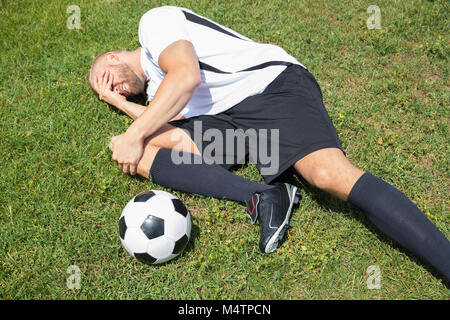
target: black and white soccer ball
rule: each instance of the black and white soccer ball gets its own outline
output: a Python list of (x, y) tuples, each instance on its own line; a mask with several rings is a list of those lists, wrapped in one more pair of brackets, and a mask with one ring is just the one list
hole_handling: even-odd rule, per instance
[(128, 253), (142, 262), (148, 264), (159, 264), (170, 260), (178, 256), (185, 248), (190, 238), (191, 230), (191, 217), (188, 210), (181, 200), (169, 193), (161, 190), (151, 190), (139, 194), (132, 198), (123, 209), (119, 221), (119, 234), (122, 244)]

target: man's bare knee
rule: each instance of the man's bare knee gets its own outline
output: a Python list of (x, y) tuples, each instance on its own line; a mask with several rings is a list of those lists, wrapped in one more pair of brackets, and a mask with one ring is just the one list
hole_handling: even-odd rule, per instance
[(144, 153), (137, 167), (137, 173), (142, 176), (146, 178), (149, 178), (149, 172), (158, 151), (159, 151), (160, 147), (155, 146), (149, 143), (149, 141), (146, 141), (145, 147), (144, 149)]
[(185, 152), (200, 154), (200, 153), (192, 139), (183, 130), (167, 124), (153, 135), (147, 138), (144, 143), (144, 154), (138, 165), (137, 173), (145, 178), (149, 178), (149, 172), (158, 151), (162, 148), (170, 149)]
[(153, 135), (148, 138), (148, 143), (154, 146), (185, 152), (200, 154), (198, 149), (194, 142), (188, 134), (183, 130), (169, 124), (166, 124)]
[(298, 173), (302, 175), (310, 184), (320, 189), (328, 192), (338, 197), (343, 200), (346, 200), (354, 184), (364, 172), (364, 171), (354, 166), (345, 156), (340, 149), (333, 148), (319, 150), (298, 161), (294, 166)]
[(329, 167), (322, 166), (318, 166), (313, 168), (311, 174), (310, 172), (311, 179), (311, 183), (316, 187), (323, 190), (329, 190), (333, 189), (333, 186), (336, 181), (334, 176), (333, 173)]

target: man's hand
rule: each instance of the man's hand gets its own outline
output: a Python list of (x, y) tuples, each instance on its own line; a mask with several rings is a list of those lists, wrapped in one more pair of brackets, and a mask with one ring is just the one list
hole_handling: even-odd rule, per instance
[(135, 175), (137, 170), (137, 166), (143, 154), (144, 150), (144, 141), (134, 136), (129, 133), (125, 132), (124, 134), (113, 137), (109, 145), (109, 149), (113, 152), (112, 158), (116, 163), (121, 170), (125, 173), (130, 173), (131, 175)]
[(112, 105), (120, 109), (122, 102), (126, 101), (126, 97), (113, 90), (112, 86), (113, 82), (113, 75), (108, 71), (104, 71), (101, 78), (95, 76), (95, 81), (97, 88), (99, 99)]

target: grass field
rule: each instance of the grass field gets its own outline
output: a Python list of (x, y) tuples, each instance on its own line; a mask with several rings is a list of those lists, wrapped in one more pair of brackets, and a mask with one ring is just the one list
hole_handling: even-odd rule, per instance
[[(361, 211), (301, 182), (303, 199), (297, 212), (293, 214), (287, 238), (280, 250), (270, 255), (262, 255), (258, 250), (259, 227), (250, 224), (243, 205), (170, 190), (184, 201), (193, 215), (193, 237), (182, 257), (164, 265), (150, 267), (135, 260), (122, 248), (118, 234), (118, 218), (126, 202), (137, 193), (150, 189), (164, 189), (144, 179), (123, 174), (113, 163), (108, 146), (110, 138), (125, 131), (132, 121), (93, 96), (87, 81), (87, 71), (94, 57), (109, 49), (134, 49), (139, 46), (137, 31), (139, 19), (150, 8), (167, 4), (183, 6), (233, 29), (254, 40), (278, 44), (308, 67), (321, 85), (325, 104), (351, 161), (396, 186), (417, 204), (446, 236), (450, 238), (449, 191), (449, 2), (443, 1), (211, 1), (22, 1), (2, 0), (0, 10), (0, 167), (0, 298), (5, 299), (449, 299), (450, 290), (430, 267), (394, 244), (372, 227)], [(380, 266), (381, 289), (368, 290), (366, 269), (372, 265)], [(366, 10), (373, 3), (381, 8), (381, 29), (368, 29), (366, 22), (370, 15)], [(81, 288), (72, 290), (67, 287), (67, 268), (76, 264), (80, 269)], [(66, 20), (73, 14), (66, 11), (71, 4), (81, 8), (81, 29), (68, 29)], [(255, 166), (249, 165), (236, 170), (239, 175), (262, 182)]]

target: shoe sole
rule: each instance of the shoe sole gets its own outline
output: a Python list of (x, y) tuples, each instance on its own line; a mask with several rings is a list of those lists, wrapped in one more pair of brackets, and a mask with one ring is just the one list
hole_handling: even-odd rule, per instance
[(299, 203), (300, 195), (296, 186), (292, 186), (287, 184), (284, 185), (288, 188), (288, 192), (290, 199), (290, 205), (285, 219), (278, 229), (274, 234), (269, 240), (265, 247), (264, 253), (272, 253), (278, 248), (278, 244), (285, 234), (285, 233), (289, 227), (289, 222), (290, 216), (293, 210), (293, 206)]

